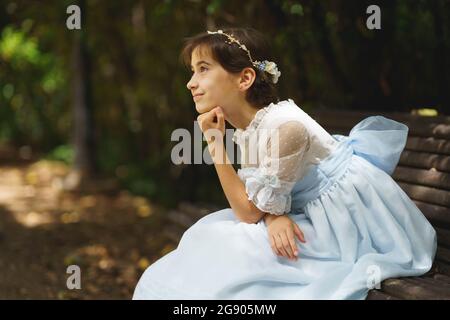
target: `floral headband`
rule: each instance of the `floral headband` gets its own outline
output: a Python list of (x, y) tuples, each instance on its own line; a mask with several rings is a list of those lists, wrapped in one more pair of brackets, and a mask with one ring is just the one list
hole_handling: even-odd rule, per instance
[(240, 48), (246, 52), (252, 64), (257, 68), (262, 71), (264, 71), (270, 74), (271, 74), (273, 83), (277, 83), (281, 73), (278, 69), (276, 64), (275, 63), (271, 61), (265, 60), (262, 62), (255, 60), (254, 62), (251, 56), (250, 51), (235, 38), (231, 35), (226, 34), (221, 30), (219, 30), (214, 32), (210, 31), (207, 31), (208, 34), (221, 34), (226, 36), (229, 40), (225, 41), (231, 45), (233, 42), (237, 43)]

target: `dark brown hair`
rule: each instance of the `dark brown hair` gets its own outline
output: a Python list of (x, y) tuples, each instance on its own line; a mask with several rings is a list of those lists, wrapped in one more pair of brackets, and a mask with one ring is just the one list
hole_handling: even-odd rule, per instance
[[(225, 35), (211, 34), (204, 32), (191, 37), (186, 38), (183, 46), (180, 57), (186, 66), (190, 69), (192, 54), (195, 48), (204, 49), (209, 49), (213, 59), (219, 63), (227, 72), (234, 74), (241, 72), (245, 67), (250, 67), (255, 70), (256, 76), (252, 86), (246, 91), (246, 99), (249, 103), (258, 108), (262, 108), (270, 104), (279, 102), (276, 85), (270, 81), (270, 77), (267, 73), (256, 68), (251, 62), (246, 52), (233, 42), (231, 45), (226, 42), (228, 39)], [(221, 28), (222, 31), (227, 34), (232, 35), (243, 45), (249, 50), (253, 61), (257, 60), (262, 61), (267, 60), (276, 62), (270, 55), (268, 42), (262, 34), (253, 28)]]

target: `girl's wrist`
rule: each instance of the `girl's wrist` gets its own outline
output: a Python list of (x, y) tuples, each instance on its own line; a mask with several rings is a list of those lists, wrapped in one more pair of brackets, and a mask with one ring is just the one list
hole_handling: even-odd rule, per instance
[(223, 145), (223, 135), (221, 138), (217, 139), (214, 137), (216, 136), (212, 136), (212, 137), (206, 140), (208, 145), (208, 146), (213, 145)]
[(266, 213), (263, 218), (266, 223), (266, 224), (271, 222), (272, 221), (276, 218), (276, 215), (271, 215), (273, 214)]
[(222, 139), (217, 141), (212, 141), (208, 142), (208, 149), (210, 153), (212, 159), (214, 163), (218, 164), (222, 164), (229, 163), (229, 161), (227, 158), (226, 150)]

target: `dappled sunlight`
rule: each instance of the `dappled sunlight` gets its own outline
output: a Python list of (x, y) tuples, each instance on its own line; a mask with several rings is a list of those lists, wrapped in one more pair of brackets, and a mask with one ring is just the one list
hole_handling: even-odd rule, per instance
[(51, 216), (50, 216), (44, 212), (42, 213), (38, 213), (34, 211), (30, 211), (32, 212), (22, 213), (14, 213), (17, 222), (21, 223), (23, 226), (28, 227), (35, 227), (42, 224), (50, 223), (54, 222)]
[(39, 161), (21, 169), (10, 167), (4, 167), (0, 169), (0, 203), (12, 212), (17, 222), (26, 227), (35, 227), (42, 224), (57, 223), (74, 223), (85, 220), (99, 219), (103, 220), (106, 213), (102, 208), (111, 205), (116, 206), (120, 209), (128, 208), (132, 214), (142, 218), (150, 217), (155, 210), (147, 198), (132, 195), (125, 191), (119, 192), (118, 196), (111, 200), (102, 195), (75, 195), (65, 192), (63, 187), (64, 179), (69, 173), (69, 168), (64, 164), (54, 161)]
[[(144, 197), (134, 195), (124, 190), (118, 190), (112, 194), (77, 192), (69, 192), (64, 189), (64, 179), (69, 173), (69, 167), (61, 162), (45, 160), (21, 165), (8, 165), (0, 166), (0, 233), (0, 249), (8, 264), (0, 263), (0, 273), (11, 275), (4, 285), (4, 290), (0, 298), (42, 298), (65, 299), (130, 298), (139, 277), (148, 266), (162, 256), (174, 249), (174, 244), (162, 235), (161, 226), (165, 223), (163, 210)], [(66, 268), (71, 265), (79, 265), (83, 275), (82, 290), (70, 290), (66, 288)]]
[(438, 116), (438, 112), (436, 109), (428, 108), (423, 108), (419, 109), (413, 109), (411, 112), (411, 114), (415, 114), (420, 116), (429, 117), (433, 117)]

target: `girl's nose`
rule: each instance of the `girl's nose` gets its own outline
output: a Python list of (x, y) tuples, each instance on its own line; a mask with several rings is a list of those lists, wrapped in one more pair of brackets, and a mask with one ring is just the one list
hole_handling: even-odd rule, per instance
[(192, 80), (195, 78), (192, 76), (190, 80), (189, 81), (186, 86), (188, 90), (193, 90), (191, 89), (197, 86), (197, 82)]
[(187, 84), (186, 86), (188, 90), (191, 90), (192, 86), (192, 77)]

